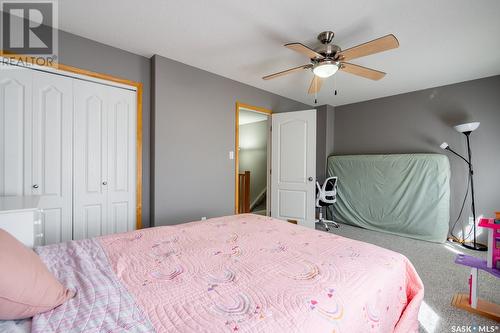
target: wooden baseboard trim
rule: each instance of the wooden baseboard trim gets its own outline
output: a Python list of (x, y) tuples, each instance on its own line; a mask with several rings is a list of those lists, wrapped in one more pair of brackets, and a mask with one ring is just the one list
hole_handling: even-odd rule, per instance
[(481, 299), (478, 300), (477, 308), (472, 308), (469, 304), (469, 298), (468, 294), (458, 293), (453, 296), (451, 304), (456, 307), (478, 315), (497, 321), (500, 321), (500, 305), (493, 303), (491, 303)]

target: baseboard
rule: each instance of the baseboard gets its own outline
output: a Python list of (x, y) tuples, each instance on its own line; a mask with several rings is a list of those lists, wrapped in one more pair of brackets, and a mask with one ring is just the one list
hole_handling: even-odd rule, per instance
[(461, 293), (456, 293), (453, 298), (451, 304), (456, 307), (478, 315), (497, 321), (500, 321), (500, 305), (494, 304), (478, 298), (477, 306), (476, 308), (472, 308), (469, 303), (469, 295)]

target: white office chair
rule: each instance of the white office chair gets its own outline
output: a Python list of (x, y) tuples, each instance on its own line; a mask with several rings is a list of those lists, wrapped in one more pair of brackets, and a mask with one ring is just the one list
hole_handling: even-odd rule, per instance
[(317, 188), (316, 193), (316, 207), (319, 208), (319, 218), (314, 222), (322, 224), (325, 228), (327, 232), (330, 230), (328, 224), (334, 225), (332, 226), (338, 229), (339, 225), (336, 221), (327, 220), (323, 218), (323, 208), (326, 207), (331, 206), (336, 203), (337, 187), (338, 177), (328, 177), (325, 181), (321, 187), (318, 181), (316, 184)]

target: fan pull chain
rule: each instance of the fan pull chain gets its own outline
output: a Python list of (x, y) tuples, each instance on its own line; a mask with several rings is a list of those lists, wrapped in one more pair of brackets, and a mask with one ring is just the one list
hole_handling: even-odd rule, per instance
[(318, 80), (314, 80), (315, 88), (315, 98), (314, 103), (317, 104), (317, 90), (318, 90), (317, 88)]
[(334, 77), (334, 95), (337, 96), (337, 89), (336, 78), (336, 74)]

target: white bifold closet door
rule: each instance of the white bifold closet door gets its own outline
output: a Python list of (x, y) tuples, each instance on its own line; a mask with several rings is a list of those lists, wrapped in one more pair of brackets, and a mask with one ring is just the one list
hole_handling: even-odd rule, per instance
[(74, 239), (83, 239), (112, 233), (129, 231), (135, 229), (136, 187), (135, 178), (136, 162), (136, 92), (74, 79), (74, 144), (73, 149), (74, 160), (73, 229)]
[(43, 236), (36, 239), (37, 246), (131, 230), (135, 229), (136, 217), (136, 92), (126, 89), (31, 69), (4, 65), (0, 71), (0, 196), (40, 195), (41, 225), (36, 227), (36, 233)]
[(31, 131), (26, 132), (32, 134), (26, 145), (27, 151), (32, 152), (27, 157), (25, 191), (26, 195), (40, 195), (40, 202), (38, 207), (42, 209), (41, 220), (42, 224), (39, 230), (44, 235), (40, 237), (39, 244), (49, 244), (72, 240), (72, 145), (73, 123), (73, 79), (67, 77), (41, 72), (33, 71), (32, 110), (32, 116), (26, 119), (26, 124)]
[(24, 194), (25, 172), (24, 168), (26, 158), (29, 153), (25, 148), (25, 133), (31, 131), (23, 119), (30, 119), (32, 106), (31, 100), (32, 92), (32, 71), (25, 69), (21, 69), (17, 70), (4, 67), (0, 71), (0, 196), (21, 196)]
[(72, 79), (19, 67), (9, 67), (5, 65), (0, 72), (0, 128), (0, 196), (40, 195), (39, 206), (42, 210), (41, 219), (42, 224), (36, 228), (36, 233), (43, 236), (36, 239), (36, 245), (42, 245), (72, 240), (72, 153), (71, 149), (73, 100), (72, 93)]

